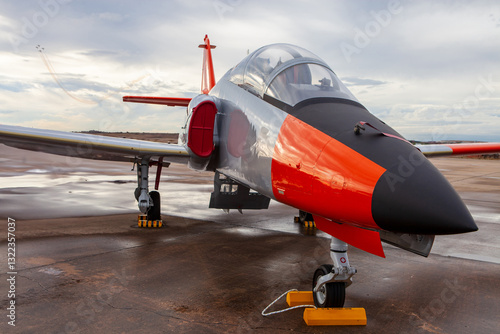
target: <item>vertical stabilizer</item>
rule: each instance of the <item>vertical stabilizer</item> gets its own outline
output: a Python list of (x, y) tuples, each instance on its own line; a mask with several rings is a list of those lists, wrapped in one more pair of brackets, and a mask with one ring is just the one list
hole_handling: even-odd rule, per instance
[(217, 46), (211, 45), (207, 34), (204, 39), (205, 44), (199, 45), (199, 47), (204, 49), (203, 65), (202, 72), (202, 77), (201, 90), (203, 94), (207, 94), (215, 85), (215, 77), (212, 59), (211, 53), (211, 49), (213, 49)]

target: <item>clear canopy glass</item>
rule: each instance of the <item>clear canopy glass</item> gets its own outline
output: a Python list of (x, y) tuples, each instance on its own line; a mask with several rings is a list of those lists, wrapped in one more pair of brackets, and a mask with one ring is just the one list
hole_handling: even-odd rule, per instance
[(324, 61), (312, 53), (302, 48), (287, 44), (273, 44), (259, 49), (248, 56), (239, 64), (227, 73), (228, 80), (236, 84), (250, 92), (262, 98), (267, 95), (286, 103), (292, 106), (307, 99), (318, 97), (334, 97), (357, 101), (350, 91), (346, 88)]

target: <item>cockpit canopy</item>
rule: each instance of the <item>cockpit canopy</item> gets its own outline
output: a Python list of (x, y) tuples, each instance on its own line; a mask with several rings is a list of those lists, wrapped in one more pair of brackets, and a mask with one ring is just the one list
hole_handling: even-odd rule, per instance
[(307, 99), (318, 97), (333, 97), (357, 101), (350, 91), (346, 88), (324, 61), (312, 53), (302, 48), (288, 44), (274, 44), (260, 48), (251, 54), (225, 75), (228, 80), (257, 96), (264, 99), (266, 95), (292, 106)]

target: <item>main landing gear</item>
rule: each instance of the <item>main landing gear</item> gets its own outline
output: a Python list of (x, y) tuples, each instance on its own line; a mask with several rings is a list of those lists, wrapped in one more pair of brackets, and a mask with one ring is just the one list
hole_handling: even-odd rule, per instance
[[(135, 191), (135, 197), (138, 202), (139, 210), (144, 214), (146, 214), (145, 221), (148, 222), (158, 222), (155, 224), (153, 223), (154, 227), (161, 226), (161, 199), (158, 191), (159, 182), (163, 163), (161, 158), (158, 162), (150, 162), (150, 158), (143, 158), (134, 162), (137, 166), (137, 175), (138, 185)], [(149, 168), (152, 164), (158, 164), (155, 185), (155, 190), (150, 192), (149, 191), (149, 180), (148, 176)], [(142, 228), (141, 220), (139, 220), (139, 224)], [(145, 223), (143, 227), (147, 227)]]
[(299, 215), (297, 218), (298, 222), (306, 229), (308, 229), (315, 230), (316, 226), (315, 225), (313, 216), (309, 213), (301, 210), (299, 210)]
[(313, 290), (313, 298), (316, 306), (322, 308), (338, 308), (344, 306), (345, 296), (345, 290), (352, 282), (351, 278), (357, 271), (354, 267), (350, 266), (347, 254), (348, 245), (344, 242), (336, 238), (332, 237), (330, 247), (330, 255), (333, 261), (334, 265), (326, 264), (319, 267), (314, 273), (312, 286)]

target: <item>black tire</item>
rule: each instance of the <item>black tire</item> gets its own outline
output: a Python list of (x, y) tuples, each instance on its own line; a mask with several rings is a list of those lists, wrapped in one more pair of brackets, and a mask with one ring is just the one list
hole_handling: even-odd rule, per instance
[(153, 205), (149, 210), (147, 214), (147, 220), (161, 220), (161, 206), (160, 195), (158, 191), (151, 191), (149, 194), (153, 203), (152, 202)]
[(304, 224), (305, 221), (312, 221), (314, 220), (312, 214), (309, 213), (301, 210), (299, 210), (299, 220), (301, 224)]
[(140, 194), (141, 192), (141, 190), (138, 186), (134, 191), (134, 195), (137, 201), (139, 201)]
[[(315, 305), (320, 308), (338, 308), (344, 306), (345, 298), (345, 292), (346, 286), (345, 282), (334, 282), (325, 284), (318, 292), (313, 292), (313, 297)], [(313, 279), (313, 291), (315, 287), (319, 278), (330, 273), (332, 271), (333, 265), (326, 264), (321, 266), (315, 271)]]

